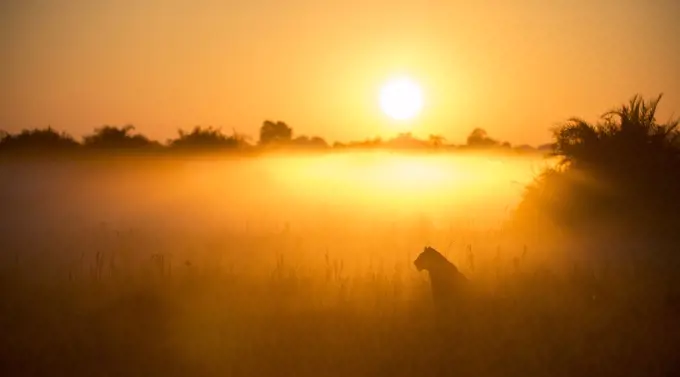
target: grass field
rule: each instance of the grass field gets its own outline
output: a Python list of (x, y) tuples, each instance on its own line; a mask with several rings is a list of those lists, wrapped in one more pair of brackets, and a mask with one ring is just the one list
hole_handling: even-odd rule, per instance
[[(37, 170), (36, 166), (3, 168), (3, 186), (2, 251), (0, 263), (0, 366), (7, 376), (49, 375), (94, 376), (429, 376), (626, 375), (665, 376), (675, 371), (680, 327), (667, 295), (672, 284), (663, 273), (651, 274), (642, 260), (593, 258), (593, 251), (602, 245), (539, 236), (522, 238), (499, 228), (506, 205), (514, 200), (506, 187), (499, 201), (459, 202), (465, 191), (441, 193), (438, 198), (458, 197), (456, 203), (442, 199), (413, 200), (415, 185), (400, 197), (384, 188), (352, 203), (346, 187), (301, 190), (305, 181), (281, 182), (267, 165), (233, 167), (228, 174), (211, 164), (161, 166), (103, 170), (96, 164)], [(427, 243), (443, 252), (473, 281), (478, 299), (473, 316), (442, 323), (434, 319), (427, 275), (416, 271), (411, 262)], [(475, 185), (489, 195), (500, 184), (489, 177), (483, 187), (477, 175), (470, 173), (469, 194)], [(465, 216), (446, 216), (455, 207), (465, 209)], [(608, 252), (615, 254), (622, 245), (611, 244)], [(529, 169), (524, 165), (518, 177), (525, 177)]]

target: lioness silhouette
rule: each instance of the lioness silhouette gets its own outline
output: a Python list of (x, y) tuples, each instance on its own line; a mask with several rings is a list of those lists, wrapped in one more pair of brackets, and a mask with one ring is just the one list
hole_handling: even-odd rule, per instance
[(430, 280), (434, 306), (439, 312), (451, 314), (454, 311), (460, 311), (464, 303), (466, 286), (468, 285), (468, 280), (458, 269), (453, 263), (448, 260), (440, 253), (432, 247), (426, 246), (421, 254), (415, 259), (414, 264), (418, 271), (424, 270), (428, 272)]

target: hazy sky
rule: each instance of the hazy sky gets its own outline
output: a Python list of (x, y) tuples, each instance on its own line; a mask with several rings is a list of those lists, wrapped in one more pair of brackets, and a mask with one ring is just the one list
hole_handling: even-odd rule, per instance
[(15, 131), (21, 128), (52, 126), (80, 136), (103, 124), (136, 124), (141, 132), (161, 140), (175, 135), (177, 128), (212, 124), (255, 136), (263, 119), (284, 120), (299, 134), (317, 134), (335, 141), (394, 134), (393, 124), (380, 110), (377, 95), (382, 84), (395, 74), (408, 74), (422, 85), (426, 103), (423, 113), (413, 124), (415, 134), (440, 133), (458, 142), (474, 127), (485, 127), (492, 136), (518, 143), (548, 141), (548, 128), (569, 116), (578, 115), (590, 119), (639, 92), (650, 97), (662, 92), (661, 120), (680, 112), (680, 1), (674, 0), (523, 0), (472, 1), (440, 0), (63, 0), (1, 0), (0, 5), (0, 129)]

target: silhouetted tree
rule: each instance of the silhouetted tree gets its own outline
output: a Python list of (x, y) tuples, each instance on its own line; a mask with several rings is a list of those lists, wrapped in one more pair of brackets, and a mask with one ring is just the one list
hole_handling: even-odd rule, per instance
[(318, 136), (314, 136), (310, 139), (310, 143), (315, 146), (322, 147), (328, 147), (328, 144), (325, 139), (322, 138)]
[(401, 133), (386, 142), (387, 146), (395, 148), (423, 148), (428, 146), (430, 142), (423, 140), (419, 139), (415, 137), (409, 132), (404, 132), (406, 133)]
[(58, 132), (50, 127), (43, 129), (24, 130), (17, 134), (11, 134), (4, 132), (0, 137), (0, 150), (10, 150), (27, 149), (47, 151), (50, 150), (72, 150), (79, 147), (79, 143), (71, 136), (62, 132)]
[(133, 134), (135, 127), (131, 125), (120, 127), (106, 125), (95, 130), (94, 134), (85, 136), (83, 146), (94, 149), (129, 149), (150, 147), (159, 145), (158, 143), (151, 141), (146, 137), (140, 134)]
[(444, 136), (435, 134), (431, 134), (430, 136), (429, 134), (429, 141), (431, 145), (435, 147), (439, 147), (443, 145), (446, 139)]
[(292, 138), (293, 133), (292, 128), (285, 123), (280, 121), (274, 122), (267, 120), (266, 119), (260, 129), (260, 144), (264, 145), (272, 143), (283, 143), (290, 142)]
[(485, 130), (480, 128), (475, 128), (470, 134), (467, 138), (467, 145), (470, 147), (482, 148), (486, 148), (496, 146), (500, 143), (494, 139), (490, 138)]
[(293, 139), (292, 144), (297, 147), (310, 148), (324, 148), (329, 147), (327, 143), (323, 138), (316, 136), (310, 138), (310, 137), (302, 135), (297, 137)]
[(656, 110), (661, 96), (646, 102), (637, 94), (626, 104), (603, 114), (599, 123), (591, 124), (580, 118), (572, 118), (554, 130), (553, 155), (560, 159), (560, 163), (556, 168), (548, 170), (528, 188), (523, 201), (518, 210), (519, 215), (540, 214), (560, 225), (572, 228), (586, 229), (596, 222), (600, 224), (615, 222), (626, 229), (625, 233), (642, 232), (644, 237), (677, 235), (673, 225), (680, 210), (680, 202), (677, 196), (680, 191), (680, 138), (677, 119), (661, 124), (656, 121)]
[(190, 133), (183, 130), (178, 130), (178, 138), (170, 140), (168, 143), (171, 148), (186, 149), (205, 149), (228, 148), (236, 148), (248, 146), (246, 137), (235, 132), (230, 136), (225, 135), (220, 128), (215, 128), (211, 127), (203, 128), (197, 125)]
[(302, 135), (297, 137), (292, 140), (294, 144), (299, 145), (306, 145), (309, 143), (310, 139), (309, 137), (305, 135)]
[[(665, 124), (658, 124), (655, 119), (656, 109), (661, 98), (644, 102), (642, 98), (636, 95), (628, 103), (606, 113), (602, 117), (602, 121), (596, 124), (591, 124), (579, 118), (572, 118), (554, 131), (556, 142), (554, 148), (554, 154), (561, 157), (564, 162), (574, 165), (601, 168), (608, 168), (621, 165), (622, 159), (627, 159), (626, 163), (635, 165), (650, 164), (650, 167), (658, 167), (657, 163), (666, 163), (677, 160), (679, 134), (677, 129), (679, 120), (673, 120)], [(632, 165), (627, 165), (627, 169)]]

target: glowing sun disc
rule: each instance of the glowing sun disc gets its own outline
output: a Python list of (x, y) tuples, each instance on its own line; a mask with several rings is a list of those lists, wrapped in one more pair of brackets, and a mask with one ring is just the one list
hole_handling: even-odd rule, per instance
[(380, 104), (381, 108), (385, 114), (394, 119), (400, 121), (411, 119), (418, 115), (422, 109), (423, 105), (422, 93), (419, 86), (414, 82), (407, 78), (399, 78), (388, 82), (382, 89), (380, 93)]

